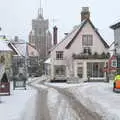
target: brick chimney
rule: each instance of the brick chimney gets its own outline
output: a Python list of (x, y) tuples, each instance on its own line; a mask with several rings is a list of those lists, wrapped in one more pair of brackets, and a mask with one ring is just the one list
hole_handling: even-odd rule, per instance
[(89, 7), (82, 7), (81, 16), (81, 23), (83, 20), (90, 19), (90, 16)]
[(53, 45), (56, 45), (57, 43), (57, 31), (58, 29), (55, 25), (53, 28)]

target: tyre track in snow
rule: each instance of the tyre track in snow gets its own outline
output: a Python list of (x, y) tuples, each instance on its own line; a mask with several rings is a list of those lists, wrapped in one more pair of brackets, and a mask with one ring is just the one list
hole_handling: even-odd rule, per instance
[(40, 89), (39, 88), (38, 93), (36, 104), (36, 109), (37, 107), (36, 112), (36, 119), (34, 120), (51, 120), (50, 117), (48, 108), (47, 103), (47, 95), (48, 91), (46, 90)]
[(61, 95), (62, 97), (63, 95), (63, 98), (67, 100), (71, 108), (76, 112), (77, 116), (79, 116), (80, 120), (102, 120), (102, 117), (97, 114), (98, 113), (92, 112), (86, 108), (85, 109), (85, 105), (84, 107), (80, 102), (81, 101), (79, 101), (75, 98), (73, 94), (66, 90), (62, 88), (54, 87), (56, 86), (46, 85), (44, 83), (44, 81), (43, 81), (40, 83), (51, 88), (53, 88), (57, 90)]
[[(47, 104), (48, 90), (49, 89), (40, 88), (42, 87), (37, 87), (33, 85), (32, 86), (32, 82), (27, 84), (37, 90), (36, 106), (36, 111), (35, 120), (51, 120), (49, 113), (48, 105)], [(37, 82), (37, 79), (36, 80)]]

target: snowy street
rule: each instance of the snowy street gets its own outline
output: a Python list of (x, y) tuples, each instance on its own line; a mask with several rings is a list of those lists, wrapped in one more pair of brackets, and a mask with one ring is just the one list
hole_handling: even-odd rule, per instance
[(69, 105), (70, 108), (75, 111), (76, 115), (77, 116), (78, 116), (80, 120), (101, 120), (101, 117), (97, 114), (90, 111), (83, 106), (80, 102), (81, 101), (78, 101), (74, 95), (70, 92), (65, 90), (66, 89), (62, 89), (57, 87), (54, 87), (50, 86), (55, 89), (59, 92), (59, 93), (61, 97), (61, 99), (63, 99), (67, 101)]
[(43, 76), (39, 78), (32, 78), (27, 84), (30, 86), (27, 86), (27, 90), (17, 89), (19, 90), (11, 90), (11, 95), (9, 96), (3, 96), (1, 97), (0, 110), (0, 119), (3, 120), (120, 120), (120, 113), (119, 115), (120, 107), (120, 94), (114, 93), (113, 94), (112, 87), (112, 82), (108, 83), (96, 82), (71, 84), (65, 83), (52, 83), (45, 81), (45, 76)]
[[(36, 120), (53, 120), (57, 120), (61, 119), (62, 120), (66, 118), (66, 120), (84, 120), (101, 120), (101, 118), (98, 114), (91, 112), (82, 105), (74, 96), (74, 95), (69, 92), (57, 87), (46, 85), (43, 84), (43, 82), (40, 82), (39, 85), (39, 87), (34, 84), (33, 87), (34, 87), (38, 90), (37, 105), (40, 105), (36, 107), (38, 108), (37, 109)], [(55, 95), (56, 92), (57, 94), (57, 98), (59, 101), (60, 106), (57, 108), (57, 112), (56, 110), (54, 111), (53, 109), (56, 109), (55, 103), (58, 104), (57, 100), (54, 104), (52, 103), (54, 107), (52, 108), (48, 106), (52, 106), (51, 105), (51, 97)], [(63, 109), (62, 107), (63, 111), (60, 110), (61, 108), (61, 103), (63, 108), (64, 105), (65, 109)], [(52, 94), (52, 96), (51, 96), (47, 93), (51, 92)], [(54, 117), (52, 117), (53, 116), (54, 114)], [(48, 103), (48, 105), (46, 104)], [(48, 102), (47, 101), (48, 99)], [(51, 114), (51, 117), (50, 116)]]
[(48, 93), (47, 89), (37, 88), (39, 87), (33, 86), (33, 89), (34, 87), (37, 91), (36, 103), (36, 107), (35, 120), (51, 120), (50, 117), (47, 103), (47, 93)]
[(1, 0), (1, 5), (0, 10), (1, 14), (0, 25), (0, 120), (120, 120), (120, 11), (119, 13), (120, 5), (120, 0), (43, 0)]

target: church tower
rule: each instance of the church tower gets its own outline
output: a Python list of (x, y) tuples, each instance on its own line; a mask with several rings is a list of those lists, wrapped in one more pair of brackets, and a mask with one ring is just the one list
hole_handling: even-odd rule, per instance
[(46, 59), (46, 58), (48, 55), (49, 49), (51, 48), (52, 44), (52, 36), (50, 32), (49, 31), (49, 23), (48, 19), (44, 19), (43, 14), (43, 8), (41, 8), (41, 0), (40, 1), (40, 8), (38, 10), (38, 14), (37, 18), (32, 20), (32, 29), (29, 35), (29, 40), (30, 44), (31, 44), (36, 48), (39, 53), (39, 59), (44, 59), (42, 60)]

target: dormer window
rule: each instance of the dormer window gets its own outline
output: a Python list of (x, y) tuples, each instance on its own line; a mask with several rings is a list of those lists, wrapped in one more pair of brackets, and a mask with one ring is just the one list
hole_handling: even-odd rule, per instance
[(92, 46), (93, 44), (93, 35), (82, 35), (82, 46)]
[(63, 51), (56, 51), (56, 60), (63, 60)]

